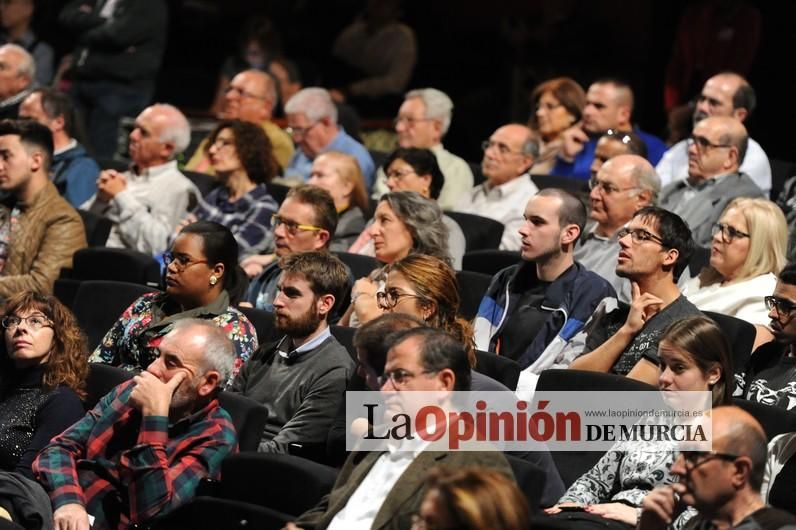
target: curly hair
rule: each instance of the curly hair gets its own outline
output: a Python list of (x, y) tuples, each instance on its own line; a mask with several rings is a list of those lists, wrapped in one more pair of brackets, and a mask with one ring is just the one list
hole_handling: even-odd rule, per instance
[(235, 150), (240, 161), (251, 181), (258, 184), (270, 182), (277, 174), (279, 170), (279, 166), (273, 154), (273, 147), (269, 139), (261, 127), (255, 124), (238, 120), (222, 120), (211, 132), (205, 145), (205, 152), (207, 153), (221, 131), (228, 129), (232, 132)]
[(404, 224), (412, 237), (413, 245), (410, 253), (425, 254), (437, 257), (448, 264), (453, 263), (449, 252), (448, 229), (443, 222), (441, 209), (435, 201), (422, 197), (419, 193), (411, 191), (398, 191), (384, 194), (379, 202), (386, 202)]
[[(3, 317), (34, 311), (39, 311), (52, 322), (53, 338), (50, 354), (43, 377), (43, 386), (50, 391), (62, 385), (74, 391), (79, 397), (84, 398), (86, 394), (85, 388), (88, 371), (88, 358), (89, 354), (86, 337), (72, 312), (53, 296), (40, 294), (29, 291), (23, 291), (7, 299), (2, 313)], [(9, 360), (6, 352), (4, 361)]]

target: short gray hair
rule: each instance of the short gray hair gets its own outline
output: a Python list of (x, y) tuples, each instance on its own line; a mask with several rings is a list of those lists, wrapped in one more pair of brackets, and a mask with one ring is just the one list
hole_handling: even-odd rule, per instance
[(530, 135), (526, 141), (522, 145), (521, 150), (522, 154), (532, 157), (535, 160), (539, 158), (540, 154), (540, 145), (538, 140), (535, 135)]
[(185, 115), (176, 107), (169, 104), (158, 103), (151, 106), (165, 112), (167, 116), (167, 123), (161, 132), (160, 141), (174, 144), (174, 157), (187, 149), (190, 144), (191, 138), (191, 127)]
[(440, 259), (450, 265), (453, 263), (449, 250), (449, 232), (443, 221), (442, 212), (436, 201), (425, 198), (417, 192), (409, 191), (399, 191), (384, 194), (380, 200), (386, 202), (406, 226), (412, 235), (413, 243), (411, 253), (426, 254)]
[(443, 137), (446, 134), (450, 126), (452, 118), (453, 103), (449, 96), (442, 91), (432, 88), (425, 88), (408, 91), (405, 95), (404, 100), (416, 97), (423, 101), (425, 108), (425, 118), (441, 121), (441, 133)]
[(649, 166), (644, 166), (640, 165), (634, 165), (631, 176), (637, 183), (638, 188), (642, 191), (651, 191), (651, 204), (656, 204), (661, 188), (661, 181), (654, 168)]
[(292, 96), (286, 103), (284, 109), (286, 114), (304, 114), (310, 122), (317, 122), (325, 118), (329, 118), (333, 123), (337, 124), (338, 113), (337, 108), (326, 89), (318, 87), (309, 87), (301, 90)]
[(206, 371), (215, 370), (220, 374), (219, 381), (219, 390), (232, 378), (236, 356), (233, 344), (223, 329), (212, 320), (208, 320), (196, 318), (178, 319), (170, 330), (169, 335), (189, 329), (196, 328), (192, 334), (200, 333), (205, 336), (204, 356), (203, 363)]
[(36, 66), (34, 58), (24, 47), (11, 43), (0, 46), (0, 49), (5, 49), (16, 53), (21, 56), (21, 60), (17, 68), (17, 74), (29, 78), (32, 83), (35, 78)]

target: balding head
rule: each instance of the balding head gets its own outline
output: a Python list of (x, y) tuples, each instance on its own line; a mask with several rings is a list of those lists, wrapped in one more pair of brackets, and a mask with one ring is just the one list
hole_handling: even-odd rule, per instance
[(619, 155), (608, 160), (599, 170), (590, 192), (591, 218), (598, 223), (597, 229), (600, 235), (611, 236), (629, 221), (637, 210), (654, 203), (660, 190), (660, 180), (651, 164), (643, 157), (636, 155)]
[(714, 116), (706, 118), (695, 125), (692, 134), (693, 140), (688, 147), (689, 163), (689, 178), (693, 183), (707, 179), (713, 178), (737, 171), (742, 163), (748, 146), (748, 133), (742, 123), (735, 118)]
[(724, 406), (713, 409), (712, 425), (713, 445), (713, 450), (742, 457), (748, 457), (751, 465), (748, 482), (753, 491), (759, 492), (762, 482), (767, 454), (767, 436), (759, 422), (751, 415), (739, 407), (731, 406)]
[(14, 44), (7, 44), (0, 47), (0, 101), (10, 98), (22, 92), (31, 85), (35, 77), (35, 62), (32, 56), (21, 46)]
[(224, 103), (221, 113), (222, 119), (238, 119), (259, 125), (271, 119), (273, 109), (278, 99), (276, 84), (269, 74), (258, 70), (250, 69), (239, 73), (231, 81), (224, 98)]
[(129, 149), (130, 157), (139, 168), (143, 169), (164, 164), (186, 149), (189, 145), (191, 132), (190, 125), (182, 112), (171, 104), (155, 104), (143, 110), (136, 119), (134, 128), (129, 135)]
[(725, 72), (716, 75), (707, 80), (698, 98), (693, 118), (695, 124), (707, 117), (715, 116), (720, 117), (733, 117), (742, 122), (752, 113), (756, 105), (756, 96), (754, 90), (745, 78), (735, 73)]
[(539, 153), (539, 146), (533, 135), (532, 131), (526, 126), (518, 124), (509, 124), (499, 128), (492, 134), (487, 142), (482, 163), (482, 170), (490, 185), (495, 186), (503, 184), (529, 171)]

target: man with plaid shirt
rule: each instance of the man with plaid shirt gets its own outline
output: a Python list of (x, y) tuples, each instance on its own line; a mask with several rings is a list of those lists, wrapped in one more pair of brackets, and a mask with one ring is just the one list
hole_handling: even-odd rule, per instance
[(210, 321), (187, 319), (176, 323), (160, 344), (160, 356), (142, 373), (111, 391), (81, 420), (53, 440), (39, 455), (33, 466), (37, 479), (49, 493), (54, 511), (55, 530), (122, 529), (169, 511), (191, 499), (200, 480), (205, 477), (218, 478), (221, 461), (236, 448), (236, 435), (228, 413), (219, 407), (216, 395), (220, 385), (229, 378), (235, 357), (231, 343), (222, 330)]

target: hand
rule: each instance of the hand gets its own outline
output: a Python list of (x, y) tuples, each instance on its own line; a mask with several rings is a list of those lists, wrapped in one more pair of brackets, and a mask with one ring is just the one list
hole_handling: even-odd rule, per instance
[(288, 522), (282, 530), (303, 530), (303, 529), (299, 527), (292, 522)]
[(582, 128), (580, 123), (575, 124), (561, 133), (562, 139), (561, 157), (568, 161), (572, 161), (583, 149), (584, 144), (590, 139)]
[(642, 511), (639, 523), (638, 528), (644, 530), (663, 530), (672, 522), (677, 502), (675, 498), (675, 493), (672, 487), (668, 486), (654, 488), (642, 501)]
[(607, 503), (603, 504), (596, 504), (585, 507), (585, 511), (605, 518), (619, 521), (630, 525), (635, 526), (637, 522), (637, 512), (635, 508), (622, 503)]
[(632, 282), (631, 301), (630, 310), (624, 326), (628, 332), (635, 335), (642, 329), (646, 322), (660, 310), (663, 304), (661, 299), (649, 293), (640, 294), (640, 289), (637, 283)]
[(168, 416), (172, 397), (174, 393), (182, 381), (188, 377), (185, 371), (178, 371), (168, 382), (164, 383), (150, 372), (144, 371), (134, 377), (135, 386), (130, 396), (130, 404), (141, 411), (144, 416)]
[(188, 215), (179, 222), (174, 232), (175, 236), (179, 234), (183, 229), (185, 227), (198, 221), (198, 219), (193, 213), (189, 213)]
[(263, 272), (264, 268), (275, 260), (276, 256), (275, 254), (263, 255), (258, 254), (247, 257), (240, 262), (240, 265), (244, 270), (249, 278), (254, 278)]
[(106, 170), (101, 172), (97, 180), (98, 198), (104, 202), (108, 202), (127, 187), (126, 180), (123, 174), (114, 170)]
[(566, 503), (561, 503), (548, 508), (544, 509), (544, 512), (549, 515), (553, 515), (561, 512), (562, 510), (561, 508), (575, 507), (582, 508), (586, 509), (582, 504), (573, 502), (564, 502)]
[(73, 503), (62, 506), (53, 512), (54, 526), (55, 530), (89, 530), (90, 526), (87, 512), (82, 505)]
[(351, 299), (354, 310), (360, 323), (364, 323), (377, 317), (382, 314), (382, 310), (378, 307), (376, 298), (377, 284), (368, 278), (361, 278), (354, 283)]

